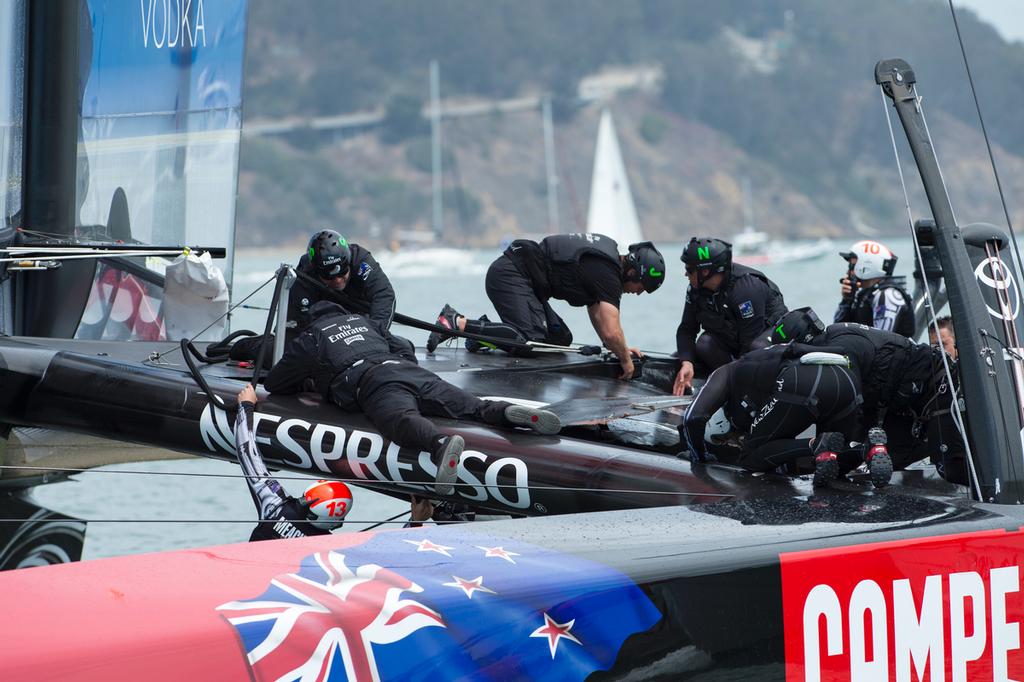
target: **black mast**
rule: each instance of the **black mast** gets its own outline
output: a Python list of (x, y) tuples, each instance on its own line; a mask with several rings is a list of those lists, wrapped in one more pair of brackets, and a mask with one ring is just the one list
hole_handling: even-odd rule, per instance
[[(85, 1), (70, 0), (57, 2), (30, 2), (27, 8), (27, 30), (24, 165), (24, 229), (52, 235), (73, 236), (78, 216), (78, 182), (86, 178), (87, 170), (80, 166), (78, 153), (81, 103), (92, 49), (91, 27)], [(56, 272), (17, 273), (15, 334), (69, 338), (74, 334), (88, 297), (95, 265), (94, 261), (70, 262)]]
[(890, 97), (902, 123), (923, 182), (935, 223), (933, 235), (946, 283), (950, 310), (957, 336), (960, 376), (967, 407), (966, 416), (978, 482), (983, 501), (1018, 504), (1024, 501), (1024, 450), (1021, 439), (1021, 419), (1009, 364), (1017, 361), (998, 344), (1000, 337), (977, 282), (960, 228), (956, 222), (916, 93), (914, 71), (901, 59), (879, 61), (875, 68), (875, 78), (886, 96)]

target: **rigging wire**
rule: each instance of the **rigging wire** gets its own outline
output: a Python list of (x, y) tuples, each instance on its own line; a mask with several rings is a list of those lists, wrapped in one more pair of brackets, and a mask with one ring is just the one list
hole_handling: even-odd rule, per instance
[[(276, 281), (277, 275), (275, 272), (275, 275), (255, 289), (248, 295), (239, 302), (232, 306), (223, 314), (214, 320), (203, 329), (195, 334), (188, 341), (191, 343), (193, 339), (197, 338), (224, 318), (228, 316), (237, 308), (271, 283)], [(160, 361), (166, 355), (172, 354), (181, 350), (180, 345), (170, 350), (158, 353), (155, 353), (148, 358), (143, 362), (153, 362)]]
[[(171, 519), (79, 519), (75, 518), (69, 519), (57, 517), (23, 519), (11, 518), (0, 518), (0, 523), (17, 523), (21, 524), (34, 523), (45, 523), (75, 521), (91, 524), (106, 523), (112, 524), (119, 523), (158, 523), (177, 524), (181, 523), (194, 524), (249, 524), (278, 523), (281, 519)], [(384, 520), (353, 520), (345, 519), (345, 523), (352, 524), (375, 524), (359, 530), (363, 531), (381, 525), (388, 524), (405, 523), (405, 521), (394, 520), (395, 516)], [(429, 520), (421, 523), (433, 523), (439, 525), (444, 525), (454, 523), (464, 523), (460, 521), (437, 521)], [(408, 515), (410, 511), (403, 511), (398, 516)]]
[[(451, 484), (456, 487), (475, 488), (484, 487), (488, 488), (539, 491), (632, 493), (659, 495), (679, 495), (709, 497), (732, 498), (735, 494), (725, 493), (693, 492), (664, 490), (660, 491), (640, 489), (585, 488), (569, 486), (551, 486), (504, 484), (483, 485), (472, 483), (455, 482)], [(0, 470), (22, 470), (51, 471), (65, 473), (92, 473), (190, 477), (243, 479), (247, 478), (245, 474), (214, 473), (202, 472), (167, 472), (136, 470), (94, 469), (17, 465), (0, 465)], [(378, 487), (390, 485), (426, 486), (433, 487), (433, 482), (400, 481), (381, 481), (358, 478), (337, 478), (333, 477), (329, 480), (361, 485), (367, 487)], [(318, 473), (305, 476), (272, 476), (280, 481), (295, 480), (304, 481), (315, 480)]]
[[(941, 357), (951, 396), (951, 415), (964, 444), (970, 476), (978, 501), (983, 500), (979, 481), (975, 467), (973, 455), (957, 399), (958, 391), (953, 390), (954, 384), (946, 353), (942, 352)], [(880, 92), (898, 172), (905, 200), (905, 205), (918, 263), (922, 273), (926, 271), (925, 265), (917, 233), (914, 227), (914, 221), (902, 165), (897, 145), (885, 92), (880, 88)], [(924, 290), (931, 323), (937, 338), (941, 338), (936, 312), (931, 295), (931, 288), (926, 282)], [(919, 96), (915, 103), (923, 120), (924, 116)], [(929, 144), (933, 144), (929, 134)], [(927, 134), (927, 122), (925, 128)], [(941, 167), (939, 171), (941, 179)]]
[[(1020, 248), (1017, 242), (1017, 237), (1007, 204), (1006, 194), (1002, 190), (1002, 181), (999, 176), (999, 170), (995, 163), (995, 156), (992, 152), (992, 145), (988, 135), (988, 128), (985, 124), (985, 118), (981, 112), (981, 101), (978, 96), (978, 91), (974, 84), (974, 75), (971, 71), (971, 62), (967, 55), (967, 49), (964, 45), (964, 37), (959, 29), (959, 23), (956, 17), (956, 9), (953, 5), (953, 0), (948, 0), (949, 6), (949, 12), (953, 20), (953, 28), (956, 32), (956, 41), (961, 49), (961, 54), (964, 58), (964, 68), (967, 73), (967, 80), (971, 87), (971, 96), (974, 101), (974, 107), (978, 114), (978, 122), (981, 127), (981, 134), (985, 141), (985, 149), (988, 153), (988, 162), (992, 168), (992, 174), (995, 178), (995, 186), (999, 194), (999, 201), (1002, 206), (1002, 214), (1007, 218), (1007, 226), (1010, 231), (1010, 241), (1013, 246), (1013, 252), (1017, 259), (1017, 271), (1021, 272), (1024, 262), (1021, 258)], [(1016, 474), (1018, 464), (1008, 451), (1007, 456), (1012, 471)], [(1015, 386), (1016, 397), (1019, 402), (1024, 399), (1024, 395), (1020, 395), (1019, 386)], [(928, 135), (929, 142), (931, 142), (931, 133), (928, 133), (928, 122), (925, 121), (925, 131)], [(1018, 363), (1019, 360), (1011, 359), (1012, 363)], [(943, 172), (940, 167), (939, 173)]]
[(955, 8), (952, 0), (948, 0), (949, 6), (968, 79), (987, 151), (994, 175), (999, 195), (1014, 249), (1019, 271), (1024, 265), (1007, 205), (1000, 177), (995, 160), (976, 89), (961, 33)]

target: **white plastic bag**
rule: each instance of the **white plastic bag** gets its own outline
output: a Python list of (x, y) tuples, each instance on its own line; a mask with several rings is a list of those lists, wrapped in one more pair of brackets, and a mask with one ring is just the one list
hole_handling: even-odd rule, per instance
[[(168, 340), (179, 340), (183, 338), (191, 338), (227, 312), (229, 304), (229, 292), (223, 274), (219, 268), (213, 264), (209, 252), (199, 256), (192, 254), (180, 256), (166, 268), (164, 290), (163, 317)], [(199, 340), (219, 340), (226, 335), (228, 324), (227, 317), (224, 317), (202, 334)]]

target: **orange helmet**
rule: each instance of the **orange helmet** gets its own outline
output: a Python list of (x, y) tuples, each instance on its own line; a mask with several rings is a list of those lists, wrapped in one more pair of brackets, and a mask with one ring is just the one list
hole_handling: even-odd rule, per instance
[(353, 500), (351, 490), (344, 482), (321, 480), (309, 485), (304, 492), (304, 500), (308, 504), (310, 521), (315, 527), (330, 530), (340, 526), (351, 508)]

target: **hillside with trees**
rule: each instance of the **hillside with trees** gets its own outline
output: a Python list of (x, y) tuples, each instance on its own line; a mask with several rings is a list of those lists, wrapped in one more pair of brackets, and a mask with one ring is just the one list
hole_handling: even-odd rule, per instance
[[(652, 238), (678, 240), (700, 231), (729, 235), (744, 225), (742, 182), (749, 180), (758, 227), (783, 236), (905, 231), (906, 212), (881, 98), (872, 78), (875, 61), (899, 55), (915, 66), (930, 128), (957, 211), (963, 221), (1004, 222), (948, 6), (940, 0), (760, 0), (642, 0), (635, 2), (508, 0), (464, 0), (278, 3), (256, 0), (250, 5), (244, 126), (262, 121), (379, 112), (380, 123), (353, 128), (321, 130), (302, 125), (285, 135), (245, 135), (242, 149), (238, 225), (240, 245), (273, 244), (300, 239), (314, 227), (331, 225), (366, 243), (387, 243), (397, 232), (431, 228), (430, 124), (421, 114), (428, 102), (429, 61), (439, 62), (444, 105), (479, 101), (485, 113), (443, 119), (445, 240), (455, 244), (494, 244), (504, 237), (548, 232), (544, 148), (539, 107), (502, 112), (499, 101), (551, 95), (555, 119), (561, 229), (577, 229), (585, 218), (598, 117), (603, 106), (613, 111), (643, 228)], [(1024, 187), (1024, 129), (1017, 124), (1024, 100), (1024, 45), (1007, 43), (967, 10), (958, 17), (1011, 212)], [(582, 80), (611, 70), (658, 72), (657, 87), (618, 90), (603, 97), (580, 97)], [(905, 143), (898, 142), (916, 217), (928, 215)]]

